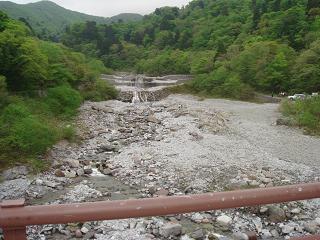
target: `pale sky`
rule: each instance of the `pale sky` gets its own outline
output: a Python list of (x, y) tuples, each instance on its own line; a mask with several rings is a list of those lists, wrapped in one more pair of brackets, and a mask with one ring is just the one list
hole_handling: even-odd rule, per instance
[[(98, 16), (110, 17), (116, 15), (120, 13), (134, 13), (147, 14), (153, 12), (156, 8), (166, 6), (176, 6), (180, 7), (187, 4), (192, 0), (52, 0), (52, 1), (65, 8), (80, 12)], [(23, 3), (37, 2), (37, 0), (10, 0), (16, 3)]]

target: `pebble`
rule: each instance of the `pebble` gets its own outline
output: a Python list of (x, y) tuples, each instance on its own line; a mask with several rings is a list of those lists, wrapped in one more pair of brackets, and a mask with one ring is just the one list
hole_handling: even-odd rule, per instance
[(297, 208), (295, 208), (291, 210), (291, 213), (294, 214), (299, 214), (301, 211), (301, 209)]
[(182, 226), (180, 224), (172, 222), (168, 222), (170, 223), (167, 223), (163, 226), (160, 229), (160, 235), (166, 238), (170, 237), (171, 236), (177, 236), (181, 235), (182, 231)]
[(65, 171), (64, 173), (66, 178), (74, 178), (78, 175), (77, 174), (75, 171), (71, 170), (69, 171)]
[(233, 233), (232, 238), (234, 240), (249, 240), (248, 234), (247, 236), (246, 234), (239, 232), (235, 233)]
[(85, 227), (82, 227), (81, 230), (82, 233), (85, 234), (89, 232), (89, 229)]
[(282, 229), (282, 233), (287, 234), (288, 234), (294, 231), (294, 227), (288, 224), (286, 225), (284, 225), (280, 228)]
[(316, 223), (317, 222), (312, 221), (310, 222), (306, 222), (304, 225), (305, 230), (310, 233), (313, 234), (315, 234), (317, 231), (318, 227)]
[(260, 209), (260, 213), (263, 214), (268, 212), (269, 208), (267, 207), (261, 207)]
[(169, 191), (165, 189), (161, 189), (157, 191), (154, 193), (154, 195), (159, 196), (168, 196), (169, 195)]
[(65, 177), (65, 173), (61, 170), (60, 169), (56, 169), (54, 173), (56, 177)]
[(268, 212), (269, 216), (268, 217), (269, 221), (274, 222), (272, 223), (276, 223), (281, 222), (286, 220), (286, 214), (284, 210), (279, 207), (275, 206), (269, 206), (268, 209), (269, 209)]
[(82, 233), (80, 229), (77, 229), (75, 232), (75, 233), (76, 238), (82, 238), (83, 234), (82, 236)]
[(226, 215), (222, 215), (217, 218), (217, 223), (223, 226), (229, 226), (232, 222), (232, 218)]
[(205, 234), (203, 230), (201, 229), (199, 229), (195, 231), (190, 234), (190, 237), (193, 239), (198, 240), (202, 240), (204, 238)]

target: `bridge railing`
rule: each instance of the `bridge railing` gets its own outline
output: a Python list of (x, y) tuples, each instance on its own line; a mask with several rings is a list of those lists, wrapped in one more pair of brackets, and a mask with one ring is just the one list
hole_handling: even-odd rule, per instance
[[(226, 209), (254, 206), (303, 200), (320, 198), (320, 182), (267, 188), (252, 189), (224, 192), (209, 193), (194, 195), (188, 195), (128, 200), (108, 201), (81, 203), (55, 205), (25, 206), (24, 200), (15, 200), (3, 201), (0, 206), (0, 226), (3, 230), (5, 240), (26, 240), (26, 226), (52, 224), (64, 224), (76, 222), (83, 222), (105, 220), (110, 220), (168, 215)], [(320, 239), (320, 236), (307, 236), (299, 239)], [(249, 239), (256, 239), (256, 236), (249, 235)]]

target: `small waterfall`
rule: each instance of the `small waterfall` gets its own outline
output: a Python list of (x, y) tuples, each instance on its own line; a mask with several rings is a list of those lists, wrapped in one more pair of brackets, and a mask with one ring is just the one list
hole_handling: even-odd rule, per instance
[(144, 76), (142, 75), (137, 75), (134, 82), (134, 86), (132, 102), (134, 104), (142, 102), (147, 102), (148, 100), (148, 96), (147, 92), (144, 88)]

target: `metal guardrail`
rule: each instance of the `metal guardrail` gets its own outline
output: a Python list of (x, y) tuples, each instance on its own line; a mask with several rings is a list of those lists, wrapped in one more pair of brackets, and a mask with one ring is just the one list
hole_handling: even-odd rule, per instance
[[(226, 192), (208, 193), (204, 194), (153, 198), (132, 200), (109, 201), (55, 205), (33, 206), (24, 206), (24, 200), (5, 201), (0, 204), (0, 227), (3, 229), (5, 240), (26, 240), (26, 226), (34, 225), (55, 224), (63, 224), (75, 222), (80, 222), (134, 218), (142, 217), (159, 216), (224, 209), (244, 207), (286, 202), (320, 198), (320, 182), (287, 186), (242, 190)], [(306, 239), (320, 239), (320, 236), (313, 236), (313, 238), (303, 238)]]
[(314, 235), (310, 236), (298, 237), (290, 238), (290, 240), (319, 240), (320, 239), (320, 235)]

